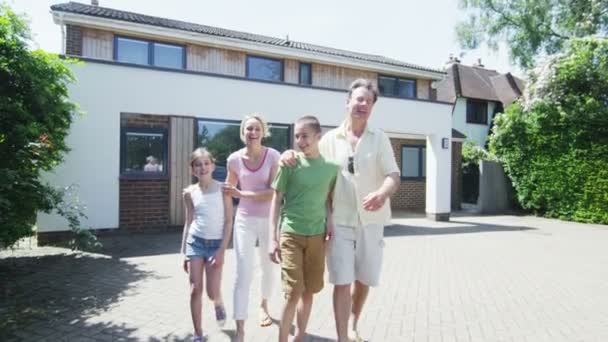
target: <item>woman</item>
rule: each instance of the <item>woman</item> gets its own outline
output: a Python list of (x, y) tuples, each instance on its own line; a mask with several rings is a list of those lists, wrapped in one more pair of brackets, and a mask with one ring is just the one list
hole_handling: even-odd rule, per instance
[(236, 341), (244, 341), (244, 324), (247, 317), (250, 287), (253, 275), (255, 242), (259, 242), (259, 248), (258, 252), (262, 271), (261, 292), (262, 296), (259, 310), (260, 326), (268, 326), (272, 324), (272, 320), (268, 312), (268, 300), (279, 271), (278, 265), (272, 263), (267, 253), (268, 247), (268, 233), (270, 202), (273, 192), (270, 185), (278, 169), (279, 152), (271, 148), (262, 145), (262, 138), (269, 136), (268, 125), (257, 113), (243, 118), (240, 127), (240, 135), (245, 147), (231, 154), (227, 160), (228, 173), (226, 183), (223, 188), (225, 193), (240, 199), (234, 223), (233, 241), (236, 258), (237, 271), (234, 292), (234, 317), (237, 326)]

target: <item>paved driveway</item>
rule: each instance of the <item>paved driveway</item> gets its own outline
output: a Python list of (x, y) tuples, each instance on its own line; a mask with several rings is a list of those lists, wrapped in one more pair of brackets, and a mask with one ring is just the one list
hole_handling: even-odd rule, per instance
[[(608, 341), (608, 227), (578, 224), (530, 217), (500, 216), (460, 216), (447, 223), (430, 222), (423, 218), (401, 217), (397, 214), (392, 226), (386, 229), (386, 249), (381, 286), (371, 292), (361, 328), (363, 336), (372, 341)], [(72, 254), (63, 249), (50, 247), (0, 252), (0, 340), (99, 341), (125, 340), (144, 341), (188, 340), (191, 336), (186, 275), (179, 268), (177, 252), (180, 238), (178, 234), (115, 237), (105, 240), (106, 249), (103, 254)], [(309, 329), (311, 341), (333, 341), (335, 337), (330, 287), (316, 297)], [(235, 332), (232, 321), (221, 331), (211, 317), (211, 306), (204, 300), (204, 323), (211, 341), (228, 341)], [(257, 316), (254, 300), (250, 306), (250, 319), (247, 327), (251, 341), (276, 341), (277, 326), (258, 328), (255, 323)], [(230, 316), (232, 299), (231, 291), (234, 278), (234, 256), (231, 249), (227, 255), (223, 289)], [(274, 317), (279, 313), (281, 298), (278, 288), (270, 305)], [(254, 278), (252, 299), (259, 297), (259, 278)]]

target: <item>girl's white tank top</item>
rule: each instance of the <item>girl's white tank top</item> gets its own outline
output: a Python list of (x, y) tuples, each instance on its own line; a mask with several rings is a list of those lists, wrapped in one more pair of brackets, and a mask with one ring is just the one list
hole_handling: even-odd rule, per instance
[(217, 191), (207, 193), (203, 193), (200, 187), (197, 184), (191, 192), (191, 196), (194, 208), (194, 217), (189, 229), (189, 234), (206, 239), (223, 239), (224, 212), (223, 195), (220, 187), (217, 185)]

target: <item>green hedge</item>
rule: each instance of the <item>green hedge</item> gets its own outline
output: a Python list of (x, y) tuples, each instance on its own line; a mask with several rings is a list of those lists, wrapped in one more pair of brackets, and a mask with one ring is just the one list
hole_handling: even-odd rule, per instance
[(549, 58), (545, 64), (532, 72), (524, 98), (508, 108), (505, 113), (497, 116), (490, 142), (490, 149), (503, 163), (517, 192), (519, 203), (525, 208), (545, 216), (578, 221), (608, 224), (608, 39), (586, 38), (572, 41), (567, 49), (566, 53)]

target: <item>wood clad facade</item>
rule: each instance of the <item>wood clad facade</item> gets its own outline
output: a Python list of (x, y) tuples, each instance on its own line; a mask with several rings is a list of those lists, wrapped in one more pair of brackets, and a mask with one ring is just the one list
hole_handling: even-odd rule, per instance
[(183, 225), (185, 221), (185, 215), (182, 197), (182, 190), (191, 184), (192, 179), (189, 167), (189, 158), (194, 146), (194, 118), (170, 117), (169, 151), (170, 159), (169, 169), (170, 171), (169, 216), (169, 224), (173, 226), (178, 225)]
[(187, 69), (197, 71), (215, 73), (234, 76), (245, 77), (246, 54), (243, 52), (196, 45), (187, 45)]
[(86, 28), (88, 29), (83, 29), (82, 36), (82, 55), (85, 57), (108, 60), (113, 60), (113, 35), (111, 32)]
[(295, 60), (288, 59), (284, 59), (284, 81), (288, 83), (292, 83), (295, 84), (299, 83), (299, 62)]
[(312, 64), (312, 78), (313, 86), (341, 89), (348, 89), (348, 86), (355, 80), (359, 78), (366, 78), (371, 80), (377, 85), (377, 78), (378, 74), (374, 72), (359, 70), (336, 66), (321, 64)]
[[(186, 44), (186, 69), (188, 70), (240, 77), (246, 77), (246, 66), (247, 56), (246, 52), (215, 47), (190, 44)], [(358, 78), (370, 79), (377, 85), (378, 73), (374, 72), (333, 65), (312, 63), (312, 86), (336, 89), (347, 89), (351, 82)], [(108, 60), (113, 60), (113, 53), (114, 33), (112, 32), (88, 28), (73, 27), (72, 31), (78, 28), (82, 34), (82, 56), (92, 58)], [(299, 73), (300, 61), (292, 59), (282, 59), (284, 72), (283, 78), (285, 83), (299, 84)], [(431, 80), (425, 79), (417, 79), (417, 98), (430, 99), (430, 86)], [(141, 40), (146, 38), (137, 35)]]

